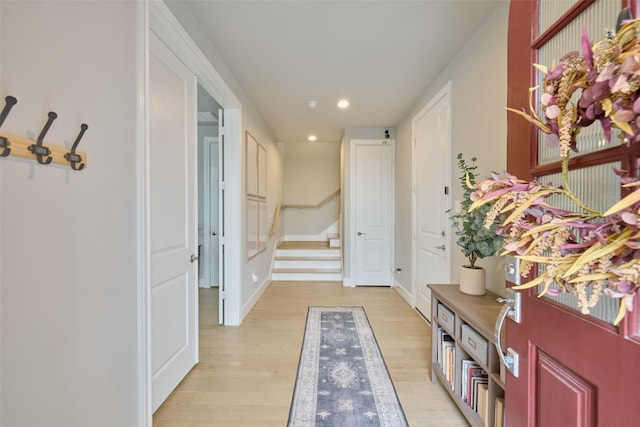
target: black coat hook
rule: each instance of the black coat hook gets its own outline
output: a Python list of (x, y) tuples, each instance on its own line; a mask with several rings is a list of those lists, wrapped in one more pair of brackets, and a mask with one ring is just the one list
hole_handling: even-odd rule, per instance
[[(81, 170), (85, 167), (85, 163), (81, 163), (83, 159), (80, 155), (76, 154), (76, 149), (83, 135), (89, 126), (83, 123), (81, 126), (81, 130), (72, 146), (71, 151), (63, 156), (67, 159), (71, 164), (72, 169), (77, 171)], [(80, 166), (76, 165), (80, 162)]]
[[(43, 128), (37, 140), (37, 143), (32, 145), (28, 147), (28, 150), (37, 156), (37, 160), (39, 164), (47, 165), (51, 163), (53, 159), (50, 155), (52, 151), (47, 147), (43, 145), (43, 140), (51, 125), (53, 121), (57, 118), (57, 114), (54, 112), (49, 112), (47, 122)], [(47, 156), (46, 160), (43, 156)]]
[[(0, 115), (0, 125), (1, 127), (5, 120), (13, 106), (17, 103), (17, 99), (12, 96), (7, 96), (5, 99), (5, 105)], [(9, 140), (5, 137), (0, 136), (0, 147), (3, 151), (0, 151), (0, 157), (6, 157), (10, 154), (11, 150), (9, 147), (11, 144)]]

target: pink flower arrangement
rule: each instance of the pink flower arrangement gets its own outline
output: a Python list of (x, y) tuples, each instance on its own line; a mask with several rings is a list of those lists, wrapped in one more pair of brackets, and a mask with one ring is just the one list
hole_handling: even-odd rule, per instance
[[(581, 129), (599, 121), (605, 136), (610, 141), (612, 127), (620, 129), (626, 137), (635, 139), (640, 133), (639, 117), (640, 111), (640, 39), (638, 35), (640, 24), (637, 19), (628, 22), (614, 35), (610, 33), (602, 40), (594, 44), (589, 40), (586, 27), (582, 37), (582, 55), (574, 51), (563, 56), (558, 64), (550, 70), (545, 65), (533, 64), (539, 70), (546, 76), (543, 82), (540, 103), (544, 114), (541, 119), (530, 102), (530, 113), (509, 109), (530, 121), (546, 134), (545, 143), (552, 145), (560, 145), (561, 158), (568, 156), (570, 150), (576, 151), (576, 137)], [(572, 101), (572, 96), (577, 91), (581, 91), (577, 102)], [(530, 88), (530, 96), (539, 88)]]
[[(621, 299), (620, 309), (614, 323), (618, 324), (633, 307), (633, 300), (640, 287), (640, 189), (633, 191), (605, 212), (600, 212), (586, 206), (572, 192), (567, 179), (570, 151), (577, 151), (576, 138), (581, 128), (599, 122), (607, 139), (610, 140), (612, 128), (620, 129), (623, 137), (635, 141), (640, 133), (640, 19), (627, 21), (615, 35), (610, 33), (600, 42), (591, 44), (585, 31), (582, 38), (582, 55), (572, 52), (564, 56), (553, 69), (535, 64), (545, 75), (540, 100), (543, 116), (539, 116), (531, 104), (529, 113), (510, 109), (530, 121), (546, 134), (546, 144), (559, 144), (562, 167), (563, 186), (558, 188), (535, 182), (526, 182), (508, 174), (504, 177), (494, 176), (475, 185), (470, 210), (491, 203), (484, 225), (490, 227), (499, 215), (507, 216), (500, 226), (505, 241), (503, 254), (512, 254), (521, 259), (521, 275), (527, 279), (534, 265), (544, 265), (535, 278), (515, 288), (525, 289), (541, 285), (541, 295), (571, 292), (577, 296), (579, 308), (587, 315), (602, 296)], [(552, 194), (559, 194), (570, 198), (582, 211), (574, 212), (554, 208), (545, 202)], [(622, 177), (622, 183), (629, 187), (640, 185), (636, 180), (624, 177), (624, 171), (614, 171)], [(530, 95), (537, 89), (531, 88)], [(579, 90), (579, 96), (572, 97)]]

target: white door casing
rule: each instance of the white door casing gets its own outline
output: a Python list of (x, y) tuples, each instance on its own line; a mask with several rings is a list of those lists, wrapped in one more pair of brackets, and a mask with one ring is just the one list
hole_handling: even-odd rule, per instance
[(152, 408), (154, 412), (198, 361), (197, 261), (192, 259), (197, 253), (197, 173), (196, 154), (197, 150), (196, 111), (196, 78), (152, 32), (149, 38), (150, 47), (149, 64), (149, 143), (148, 186), (149, 202), (148, 221), (150, 233), (150, 277)]
[(354, 176), (353, 186), (354, 218), (352, 230), (354, 242), (354, 284), (372, 286), (391, 286), (393, 279), (393, 213), (394, 199), (393, 195), (394, 169), (394, 140), (362, 140), (352, 142), (352, 156)]
[(413, 237), (413, 297), (415, 306), (427, 319), (431, 319), (431, 294), (426, 284), (445, 284), (451, 282), (450, 256), (452, 241), (452, 231), (446, 211), (451, 208), (451, 164), (452, 160), (451, 117), (451, 84), (449, 81), (412, 120), (413, 154)]

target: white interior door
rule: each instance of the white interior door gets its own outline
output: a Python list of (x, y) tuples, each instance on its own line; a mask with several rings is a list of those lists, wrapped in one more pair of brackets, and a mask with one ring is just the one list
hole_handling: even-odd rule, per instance
[(450, 206), (451, 144), (450, 85), (447, 86), (437, 94), (413, 120), (414, 156), (414, 232), (415, 240), (413, 254), (414, 278), (413, 291), (416, 307), (427, 319), (431, 319), (431, 293), (426, 284), (450, 284), (450, 263), (451, 229), (446, 212)]
[(211, 286), (218, 286), (219, 256), (219, 194), (219, 160), (218, 143), (217, 138), (209, 143), (210, 183), (210, 221), (211, 225), (210, 238), (210, 243), (211, 253), (208, 260), (211, 266)]
[(355, 285), (380, 286), (391, 286), (393, 277), (392, 271), (393, 259), (392, 247), (393, 235), (393, 180), (394, 148), (393, 141), (386, 140), (355, 144), (355, 221), (354, 225), (355, 239)]
[(225, 192), (226, 191), (224, 162), (225, 154), (225, 117), (223, 109), (219, 109), (218, 112), (219, 123), (218, 128), (218, 142), (217, 146), (218, 172), (218, 229), (218, 280), (219, 302), (219, 324), (224, 324), (225, 314), (226, 293), (225, 270), (226, 263), (225, 262), (225, 218), (224, 214), (226, 197)]
[(149, 77), (149, 175), (148, 179), (149, 203), (151, 307), (152, 408), (154, 412), (198, 361), (197, 308), (197, 244), (196, 148), (196, 78), (152, 32), (150, 38)]
[(219, 285), (219, 215), (219, 172), (218, 137), (204, 137), (204, 153), (205, 159), (204, 163), (205, 173), (204, 191), (205, 207), (204, 213), (205, 217), (205, 249), (203, 254), (206, 259), (200, 260), (204, 266), (205, 278), (206, 282), (203, 286), (207, 288), (216, 287)]

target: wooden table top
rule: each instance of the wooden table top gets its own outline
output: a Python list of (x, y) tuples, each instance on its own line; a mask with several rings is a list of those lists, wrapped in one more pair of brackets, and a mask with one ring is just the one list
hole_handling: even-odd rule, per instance
[(497, 301), (500, 296), (494, 293), (487, 291), (486, 295), (478, 296), (474, 296), (465, 294), (459, 291), (459, 285), (441, 284), (429, 284), (428, 287), (436, 297), (440, 301), (453, 311), (466, 322), (473, 326), (478, 332), (487, 337), (493, 342), (494, 328), (498, 316), (504, 304)]

